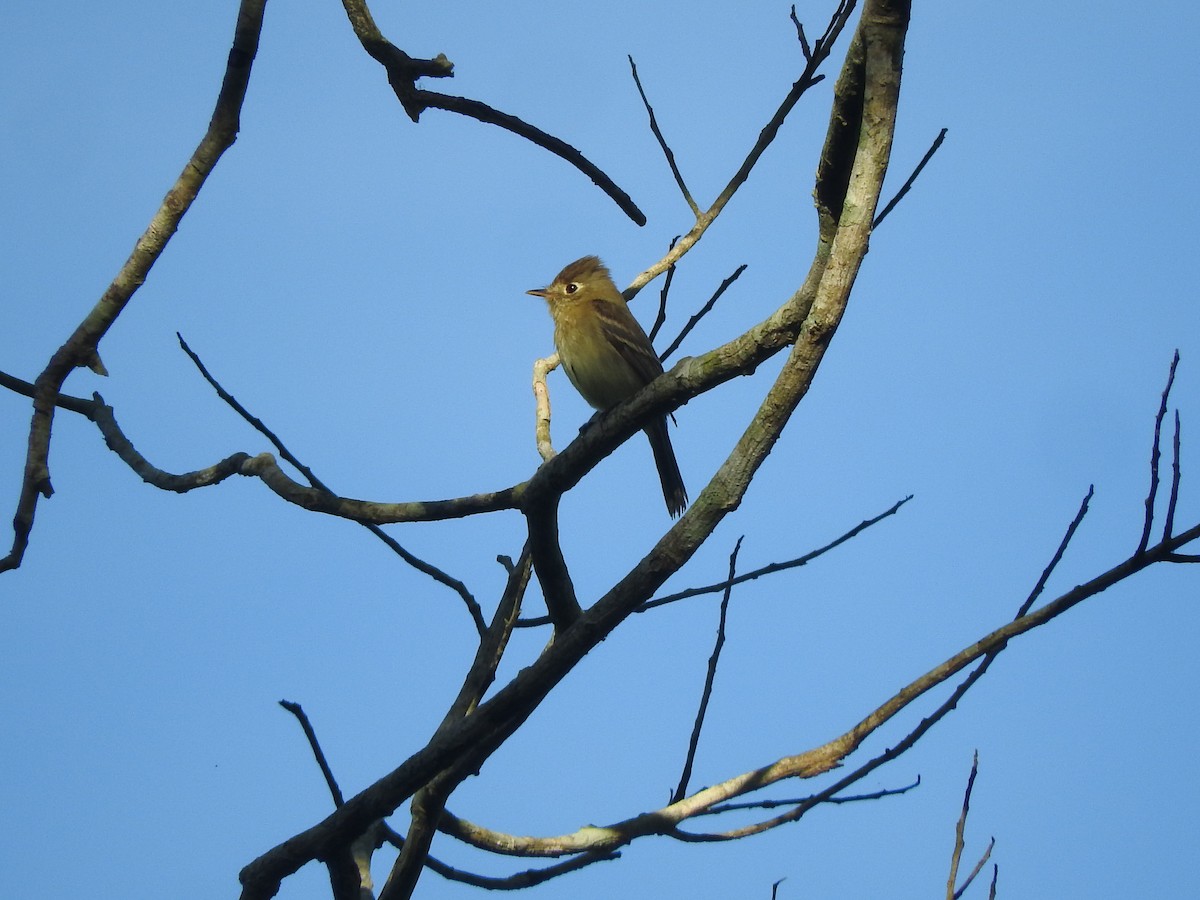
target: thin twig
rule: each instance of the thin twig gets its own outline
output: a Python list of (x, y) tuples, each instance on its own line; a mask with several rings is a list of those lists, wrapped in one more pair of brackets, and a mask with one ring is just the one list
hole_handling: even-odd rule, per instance
[(270, 442), (281, 457), (301, 473), (311, 486), (333, 493), (336, 493), (326, 485), (282, 443), (281, 439), (259, 418), (252, 414), (216, 380), (198, 355), (190, 347), (180, 333), (176, 332), (177, 339), (182, 350), (190, 359), (206, 382), (215, 390), (219, 398), (234, 410), (237, 414)]
[(1161, 396), (1160, 406), (1155, 419), (1150, 466), (1150, 486), (1145, 502), (1145, 513), (1143, 531), (1138, 545), (1137, 554), (1145, 553), (1148, 544), (1153, 524), (1154, 510), (1159, 481), (1160, 444), (1162, 423), (1167, 411), (1169, 396), (1175, 377), (1180, 357), (1176, 349), (1170, 366), (1167, 382)]
[[(659, 304), (655, 320), (648, 334), (649, 339), (653, 342), (662, 327), (665, 323), (668, 297), (669, 292), (676, 268), (673, 264), (667, 270), (660, 293)], [(672, 248), (680, 237), (677, 235), (672, 238), (668, 250)]]
[(741, 264), (734, 273), (723, 281), (715, 292), (699, 311), (691, 317), (668, 347), (660, 355), (660, 360), (664, 361), (678, 348), (689, 333), (713, 308), (718, 300), (733, 282), (737, 280), (747, 267), (747, 264)]
[(708, 661), (705, 681), (700, 702), (689, 741), (685, 761), (678, 784), (670, 802), (677, 802), (686, 796), (690, 780), (702, 729), (712, 692), (719, 659), (725, 642), (727, 614), (732, 591), (732, 581), (736, 574), (736, 564), (744, 536), (738, 537), (729, 559), (729, 573), (727, 579), (727, 586), (723, 594), (719, 609), (719, 621), (713, 650)]
[(923, 169), (942, 144), (947, 134), (948, 129), (942, 128), (930, 147), (895, 196), (887, 203), (883, 209), (875, 218), (871, 227), (875, 229), (898, 204), (908, 192)]
[[(720, 804), (712, 807), (701, 814), (705, 815), (714, 815), (737, 810), (766, 809), (795, 806), (808, 802), (814, 799), (810, 796), (801, 798), (769, 799)], [(834, 805), (849, 804), (870, 801), (904, 794), (920, 786), (921, 780), (919, 776), (914, 782), (899, 788), (886, 788), (862, 794), (846, 795), (837, 795), (826, 798), (824, 802)]]
[(649, 601), (638, 608), (637, 612), (645, 612), (657, 607), (695, 596), (722, 591), (730, 586), (739, 584), (781, 571), (802, 566), (843, 544), (868, 528), (897, 513), (902, 506), (911, 500), (913, 495), (908, 495), (882, 513), (861, 522), (824, 546), (791, 560), (770, 564), (743, 574), (731, 580), (709, 585), (687, 589)]
[(1019, 609), (1016, 618), (1019, 618), (1027, 613), (1043, 590), (1052, 573), (1062, 558), (1070, 542), (1088, 510), (1090, 502), (1094, 494), (1094, 485), (1090, 485), (1075, 517), (1068, 528), (1049, 564), (1045, 568), (1034, 588)]
[(637, 225), (644, 226), (647, 220), (646, 216), (628, 194), (622, 189), (602, 170), (588, 159), (577, 148), (517, 117), (497, 110), (480, 101), (428, 91), (418, 90), (417, 95), (425, 107), (442, 109), (497, 126), (527, 140), (557, 156), (584, 174), (618, 205), (621, 210)]
[(1181, 423), (1179, 410), (1175, 409), (1173, 447), (1172, 482), (1162, 535), (1162, 540), (1168, 540), (1172, 535), (1181, 479)]
[(430, 869), (448, 880), (487, 889), (512, 891), (524, 889), (542, 884), (554, 878), (575, 872), (598, 862), (613, 861), (621, 858), (621, 853), (614, 851), (582, 854), (540, 869), (529, 869), (504, 877), (492, 877), (479, 875), (454, 868), (431, 857), (427, 859), (427, 864)]
[(650, 127), (663, 152), (673, 176), (685, 200), (695, 216), (699, 218), (701, 214), (701, 210), (686, 185), (675, 159), (674, 153), (666, 141), (660, 129), (652, 106), (649, 101), (641, 83), (633, 57), (629, 54), (628, 59), (634, 81), (649, 118)]
[(365, 0), (342, 0), (350, 22), (365, 51), (386, 69), (389, 83), (410, 119), (416, 123), (424, 109), (433, 108), (455, 113), (502, 128), (543, 148), (574, 166), (591, 180), (603, 191), (638, 225), (645, 225), (646, 217), (629, 196), (608, 176), (574, 147), (515, 116), (500, 111), (480, 101), (416, 88), (416, 81), (422, 77), (453, 77), (453, 65), (442, 53), (432, 59), (414, 59), (385, 38), (373, 19)]
[(279, 705), (295, 716), (301, 726), (330, 791), (335, 807), (341, 807), (345, 802), (342, 794), (321, 747), (309, 719), (299, 703), (286, 700), (279, 700)]
[(995, 837), (990, 838), (987, 847), (974, 867), (962, 884), (954, 894), (954, 900), (959, 900), (982, 870), (990, 858), (995, 846)]
[[(298, 470), (313, 488), (335, 495), (334, 491), (321, 481), (311, 469), (297, 458), (283, 443), (279, 437), (226, 390), (209, 371), (201, 359), (177, 331), (177, 338), (181, 347), (206, 381), (213, 387), (220, 398), (275, 447), (281, 457)], [(378, 525), (359, 521), (361, 525), (369, 531), (411, 567), (453, 591), (461, 598), (480, 636), (487, 630), (480, 606), (464, 583), (435, 566), (417, 557), (408, 551)]]
[(966, 822), (968, 815), (971, 795), (978, 770), (978, 753), (976, 749), (974, 756), (964, 795), (961, 813), (956, 825), (954, 842), (947, 888), (947, 900), (953, 900), (956, 893), (957, 874), (965, 842), (964, 838)]
[(807, 40), (803, 25), (798, 18), (795, 5), (793, 4), (790, 10), (790, 17), (797, 31), (797, 37), (801, 45), (802, 51), (805, 59), (810, 60), (812, 55), (810, 46)]
[[(724, 591), (727, 587), (804, 565), (834, 549), (868, 528), (893, 515), (906, 503), (911, 500), (913, 495), (908, 495), (880, 514), (863, 521), (824, 546), (791, 560), (769, 564), (736, 577), (732, 582), (726, 581), (687, 589), (651, 600), (636, 609), (636, 613), (644, 613), (661, 606), (697, 596)], [(550, 623), (549, 617), (521, 619), (516, 625), (520, 628), (540, 627)]]

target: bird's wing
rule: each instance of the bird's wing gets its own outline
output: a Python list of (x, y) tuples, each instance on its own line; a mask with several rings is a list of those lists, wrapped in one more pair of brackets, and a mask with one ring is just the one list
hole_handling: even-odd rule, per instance
[(609, 302), (597, 300), (593, 304), (603, 332), (612, 346), (635, 373), (643, 385), (648, 384), (664, 372), (663, 367), (643, 329), (627, 308)]

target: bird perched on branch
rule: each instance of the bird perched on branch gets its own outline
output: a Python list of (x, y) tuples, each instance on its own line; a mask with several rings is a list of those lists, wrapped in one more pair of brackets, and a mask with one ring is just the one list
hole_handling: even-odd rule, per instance
[[(554, 341), (568, 378), (585, 400), (595, 409), (605, 411), (631, 396), (663, 373), (663, 368), (646, 333), (632, 314), (606, 268), (596, 256), (586, 256), (566, 266), (549, 286), (526, 292), (545, 299), (555, 324)], [(665, 415), (644, 428), (650, 443), (668, 511), (673, 516), (680, 515), (687, 503), (687, 495), (667, 430)]]

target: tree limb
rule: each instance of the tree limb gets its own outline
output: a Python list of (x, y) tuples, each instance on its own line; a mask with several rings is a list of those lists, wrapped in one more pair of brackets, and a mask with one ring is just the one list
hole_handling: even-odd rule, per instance
[(55, 402), (66, 379), (75, 368), (85, 366), (105, 375), (98, 353), (98, 344), (142, 285), (225, 150), (234, 144), (240, 125), (240, 115), (260, 37), (266, 0), (242, 0), (224, 77), (209, 128), (126, 261), (101, 298), (54, 355), (35, 382), (35, 392), (23, 482), (14, 519), (14, 539), (10, 553), (0, 561), (0, 572), (19, 567), (33, 526), (38, 498), (52, 496), (49, 457)]

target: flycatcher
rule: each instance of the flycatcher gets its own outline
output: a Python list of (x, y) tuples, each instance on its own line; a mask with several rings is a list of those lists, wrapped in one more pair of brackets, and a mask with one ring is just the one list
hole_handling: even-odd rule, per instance
[[(546, 299), (555, 324), (554, 341), (568, 378), (585, 400), (595, 409), (605, 411), (631, 396), (663, 373), (663, 368), (646, 333), (632, 314), (606, 268), (596, 256), (587, 256), (566, 266), (549, 286), (526, 292)], [(665, 416), (644, 427), (653, 452), (668, 512), (677, 517), (687, 505), (687, 494), (670, 441)]]

